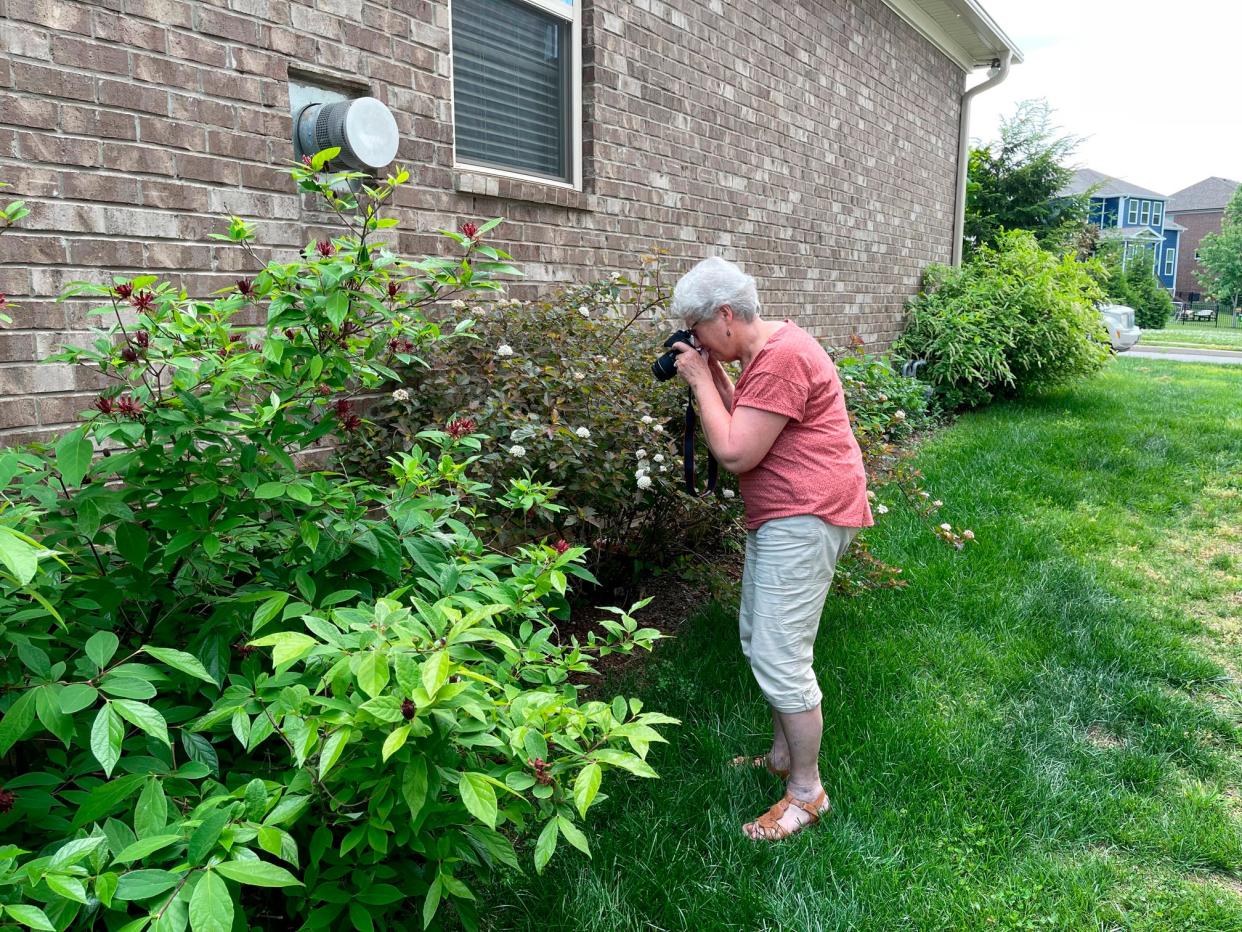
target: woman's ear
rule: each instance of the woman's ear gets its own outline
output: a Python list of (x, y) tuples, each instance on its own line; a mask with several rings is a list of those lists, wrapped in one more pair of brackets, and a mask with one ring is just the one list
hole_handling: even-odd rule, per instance
[(728, 304), (723, 304), (718, 310), (721, 317), (727, 324), (731, 324), (734, 318), (734, 313), (732, 307)]

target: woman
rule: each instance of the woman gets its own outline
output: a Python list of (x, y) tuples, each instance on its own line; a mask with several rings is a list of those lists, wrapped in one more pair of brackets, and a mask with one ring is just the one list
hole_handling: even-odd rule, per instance
[[(713, 257), (697, 264), (675, 285), (672, 309), (694, 336), (698, 351), (678, 343), (677, 372), (693, 390), (709, 448), (722, 467), (737, 475), (746, 512), (747, 537), (739, 622), (742, 650), (772, 711), (774, 742), (764, 757), (736, 759), (733, 763), (764, 767), (788, 781), (784, 797), (742, 830), (754, 840), (780, 840), (815, 822), (831, 808), (819, 777), (818, 758), (822, 735), (821, 694), (812, 668), (813, 648), (825, 599), (837, 563), (861, 528), (873, 524), (860, 449), (849, 425), (840, 379), (831, 358), (812, 337), (792, 322), (762, 320), (754, 279), (726, 260)], [(721, 363), (741, 362), (741, 374), (735, 386)]]

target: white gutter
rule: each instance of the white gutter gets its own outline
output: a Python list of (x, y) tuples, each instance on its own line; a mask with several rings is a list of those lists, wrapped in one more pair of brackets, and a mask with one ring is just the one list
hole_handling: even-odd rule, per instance
[(952, 248), (952, 266), (961, 265), (963, 253), (964, 219), (966, 202), (969, 155), (969, 126), (970, 104), (974, 96), (1004, 81), (1008, 75), (1013, 53), (1007, 49), (989, 70), (987, 80), (968, 90), (962, 95), (959, 123), (958, 168)]

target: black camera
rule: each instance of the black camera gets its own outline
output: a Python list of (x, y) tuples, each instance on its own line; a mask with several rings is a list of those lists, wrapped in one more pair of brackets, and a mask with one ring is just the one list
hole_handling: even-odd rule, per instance
[(693, 334), (687, 330), (679, 330), (671, 335), (662, 345), (669, 350), (658, 358), (652, 365), (652, 372), (655, 378), (660, 381), (667, 381), (676, 375), (675, 359), (682, 350), (671, 348), (678, 342), (693, 346)]

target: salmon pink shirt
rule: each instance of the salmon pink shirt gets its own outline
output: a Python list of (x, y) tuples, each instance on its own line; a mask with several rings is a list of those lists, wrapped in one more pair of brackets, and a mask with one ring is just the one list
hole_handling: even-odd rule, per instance
[(781, 414), (790, 418), (765, 456), (754, 468), (738, 476), (748, 529), (753, 530), (771, 519), (808, 514), (840, 527), (859, 528), (873, 525), (861, 452), (849, 422), (841, 382), (834, 362), (814, 338), (788, 320), (769, 339), (743, 372), (735, 386), (733, 407), (745, 406)]

